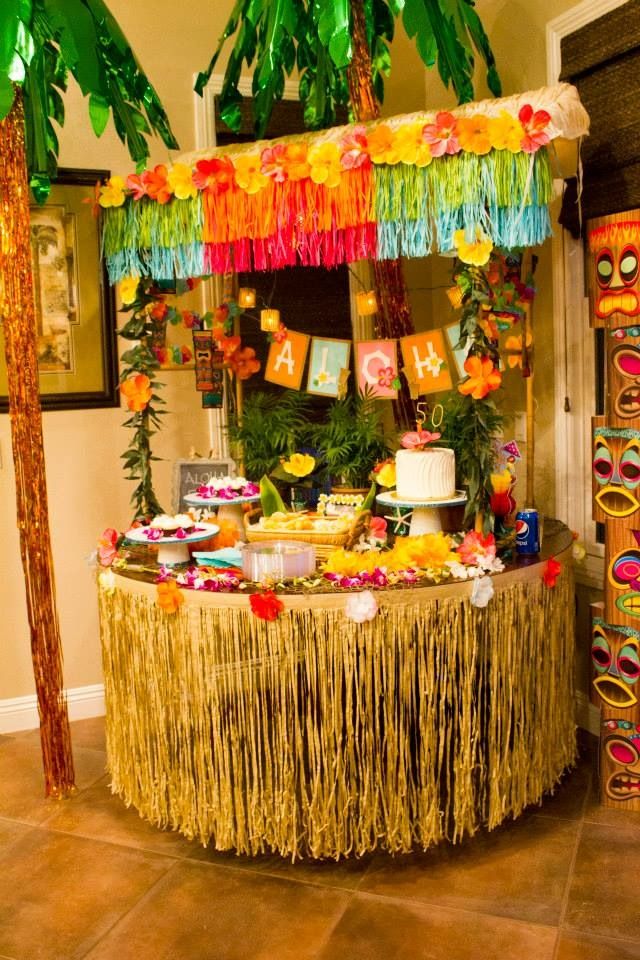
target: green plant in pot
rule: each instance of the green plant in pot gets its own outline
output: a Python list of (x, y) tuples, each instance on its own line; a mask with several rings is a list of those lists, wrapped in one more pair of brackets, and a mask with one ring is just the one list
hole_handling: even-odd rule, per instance
[(241, 416), (232, 416), (228, 428), (228, 433), (234, 457), (243, 463), (244, 474), (252, 480), (272, 473), (278, 466), (283, 458), (287, 458), (303, 444), (308, 434), (309, 428), (308, 418), (310, 399), (305, 393), (294, 391), (272, 394), (261, 391), (253, 391), (246, 395)]
[(368, 490), (370, 474), (375, 464), (389, 456), (390, 448), (384, 429), (384, 414), (382, 406), (376, 402), (370, 391), (336, 400), (329, 408), (325, 422), (310, 429), (312, 443), (321, 453), (334, 486)]

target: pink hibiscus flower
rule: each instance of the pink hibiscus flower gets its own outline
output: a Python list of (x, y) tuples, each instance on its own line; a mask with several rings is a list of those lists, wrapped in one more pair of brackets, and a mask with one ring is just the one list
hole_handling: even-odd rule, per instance
[(435, 123), (427, 124), (423, 127), (422, 136), (424, 141), (429, 144), (432, 157), (438, 157), (446, 154), (451, 155), (459, 153), (462, 148), (457, 138), (456, 119), (450, 112), (442, 111), (436, 114)]
[(403, 447), (407, 449), (421, 449), (429, 443), (439, 439), (442, 435), (438, 432), (431, 432), (420, 429), (414, 432), (408, 432), (403, 435), (400, 442)]
[(287, 147), (283, 144), (277, 144), (273, 147), (265, 148), (261, 154), (261, 173), (277, 182), (283, 182), (288, 179), (287, 160)]
[(371, 164), (369, 153), (365, 127), (362, 125), (356, 125), (348, 131), (340, 141), (341, 157), (341, 164), (344, 169), (368, 168)]
[(469, 531), (465, 536), (462, 542), (457, 549), (458, 556), (463, 564), (476, 565), (485, 558), (492, 560), (496, 558), (496, 547), (495, 538), (493, 533), (489, 533), (485, 536), (478, 532), (474, 531)]

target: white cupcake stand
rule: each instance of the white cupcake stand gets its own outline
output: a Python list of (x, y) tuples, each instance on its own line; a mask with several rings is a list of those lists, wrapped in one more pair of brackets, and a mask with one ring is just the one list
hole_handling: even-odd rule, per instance
[(190, 559), (188, 545), (207, 539), (217, 534), (220, 529), (218, 525), (209, 523), (197, 524), (198, 529), (182, 538), (171, 536), (153, 540), (146, 536), (144, 532), (150, 527), (140, 527), (132, 529), (125, 534), (125, 540), (134, 543), (158, 547), (157, 564), (171, 566), (183, 563), (188, 563)]
[(201, 497), (196, 493), (184, 496), (184, 502), (190, 506), (200, 508), (207, 507), (215, 509), (218, 521), (227, 520), (235, 524), (242, 538), (244, 529), (243, 524), (243, 505), (247, 503), (253, 503), (260, 500), (260, 493), (250, 496), (230, 499), (211, 497)]
[[(440, 508), (463, 505), (467, 502), (467, 494), (463, 491), (458, 491), (450, 498), (432, 500), (404, 499), (398, 497), (396, 491), (387, 491), (377, 495), (376, 500), (382, 507), (395, 509), (402, 508), (411, 510), (410, 519), (409, 536), (417, 536), (428, 533), (436, 533), (442, 531)], [(399, 518), (396, 516), (384, 517), (391, 522), (397, 523)], [(401, 518), (408, 521), (409, 516)]]

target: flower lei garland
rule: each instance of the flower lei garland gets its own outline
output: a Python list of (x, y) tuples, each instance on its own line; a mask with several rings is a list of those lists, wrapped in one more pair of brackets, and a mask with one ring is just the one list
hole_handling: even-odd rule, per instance
[(434, 158), (449, 157), (463, 152), (479, 156), (486, 155), (492, 150), (533, 154), (550, 142), (549, 127), (552, 119), (546, 110), (534, 110), (530, 104), (524, 104), (516, 117), (504, 110), (496, 117), (488, 117), (482, 113), (458, 117), (447, 111), (438, 112), (431, 123), (414, 122), (402, 124), (394, 130), (384, 122), (371, 127), (360, 124), (350, 127), (339, 140), (310, 145), (305, 141), (276, 143), (254, 153), (245, 153), (232, 157), (226, 154), (197, 161), (193, 169), (180, 161), (168, 168), (163, 164), (126, 178), (113, 175), (101, 189), (98, 203), (105, 208), (122, 206), (129, 195), (136, 203), (144, 197), (163, 205), (172, 199), (185, 200), (194, 198), (200, 193), (219, 195), (237, 188), (250, 195), (260, 192), (271, 181), (277, 183), (310, 180), (329, 189), (338, 188), (343, 173), (378, 165), (403, 164), (420, 167), (428, 166)]
[(459, 579), (474, 579), (502, 571), (505, 567), (496, 554), (496, 543), (493, 533), (485, 535), (470, 530), (458, 544), (444, 533), (427, 534), (417, 537), (398, 537), (392, 550), (371, 550), (364, 553), (342, 549), (333, 552), (328, 558), (323, 577), (338, 589), (370, 588), (383, 588), (400, 584), (413, 585), (426, 578), (437, 583), (450, 578)]

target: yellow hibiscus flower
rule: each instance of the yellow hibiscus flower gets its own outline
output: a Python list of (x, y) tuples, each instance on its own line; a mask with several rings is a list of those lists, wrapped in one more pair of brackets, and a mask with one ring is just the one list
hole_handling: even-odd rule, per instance
[(519, 120), (503, 110), (498, 117), (490, 118), (488, 126), (488, 131), (492, 146), (496, 149), (503, 150), (508, 150), (513, 153), (517, 153), (521, 151), (521, 145), (525, 134), (524, 129)]
[(131, 304), (136, 298), (139, 282), (139, 278), (135, 277), (127, 277), (120, 282), (119, 289), (121, 301), (125, 305)]
[(287, 460), (282, 462), (282, 466), (286, 472), (296, 477), (301, 478), (307, 476), (312, 472), (316, 465), (315, 458), (308, 454), (295, 453)]
[(452, 541), (445, 533), (430, 533), (415, 537), (397, 537), (393, 549), (395, 569), (406, 569), (412, 567), (437, 571), (442, 570), (448, 560), (454, 559), (455, 555), (451, 549)]
[(309, 149), (308, 158), (310, 169), (310, 176), (313, 182), (324, 185), (329, 188), (337, 187), (340, 182), (342, 170), (339, 151), (337, 145), (333, 143), (325, 143)]
[(470, 117), (461, 117), (457, 118), (457, 126), (458, 140), (463, 150), (479, 155), (487, 154), (491, 149), (492, 144), (489, 135), (489, 122), (487, 117), (481, 114), (477, 114)]
[(185, 164), (177, 162), (169, 169), (167, 179), (170, 186), (176, 198), (183, 200), (191, 198), (196, 196), (198, 192), (197, 188), (193, 181), (191, 168)]
[(471, 242), (467, 241), (464, 228), (456, 231), (455, 230), (453, 239), (459, 259), (465, 263), (477, 266), (482, 266), (488, 262), (493, 246), (493, 241), (481, 228), (477, 226), (475, 232), (475, 239)]
[(100, 188), (100, 194), (98, 202), (103, 208), (116, 207), (122, 206), (125, 200), (124, 181), (122, 177), (118, 176), (112, 176), (107, 181), (105, 185)]
[(268, 178), (261, 172), (261, 157), (257, 154), (242, 154), (234, 159), (235, 173), (235, 179), (238, 186), (249, 194), (256, 194), (269, 182)]
[(375, 476), (376, 481), (379, 485), (390, 488), (396, 485), (396, 469), (394, 461), (384, 464)]
[(400, 161), (406, 164), (424, 167), (431, 163), (432, 157), (430, 146), (422, 137), (423, 123), (401, 125), (395, 134), (394, 144)]

